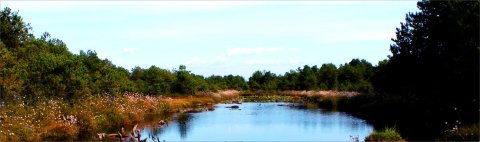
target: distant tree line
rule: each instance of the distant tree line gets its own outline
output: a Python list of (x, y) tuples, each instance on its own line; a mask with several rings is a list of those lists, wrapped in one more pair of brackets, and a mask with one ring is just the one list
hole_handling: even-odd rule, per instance
[(370, 81), (374, 74), (375, 67), (370, 63), (365, 60), (353, 59), (349, 63), (341, 64), (338, 68), (332, 63), (324, 64), (319, 68), (315, 65), (311, 67), (306, 65), (302, 68), (299, 67), (297, 70), (292, 70), (282, 75), (277, 75), (269, 71), (255, 71), (249, 79), (249, 85), (252, 90), (331, 90), (352, 91), (369, 92), (373, 91), (373, 87)]
[(214, 75), (207, 77), (190, 73), (183, 64), (178, 69), (168, 70), (153, 66), (146, 68), (135, 67), (131, 70), (116, 66), (106, 59), (100, 59), (94, 51), (80, 51), (79, 55), (69, 52), (65, 43), (45, 33), (39, 38), (34, 37), (31, 32), (32, 28), (16, 13), (7, 8), (0, 11), (0, 99), (7, 100), (34, 100), (39, 97), (57, 97), (72, 100), (90, 95), (105, 94), (117, 96), (124, 92), (137, 92), (149, 95), (169, 95), (173, 94), (188, 95), (204, 92), (227, 89), (246, 90), (265, 90), (269, 91), (286, 90), (340, 90), (366, 92), (377, 95), (371, 99), (367, 95), (357, 97), (361, 102), (349, 101), (353, 108), (368, 108), (367, 114), (379, 115), (374, 112), (382, 112), (386, 117), (376, 116), (390, 123), (414, 123), (421, 130), (443, 130), (441, 125), (447, 122), (462, 122), (466, 124), (478, 123), (479, 115), (479, 27), (479, 1), (432, 1), (425, 0), (418, 2), (419, 12), (407, 14), (405, 19), (396, 30), (396, 37), (392, 39), (394, 43), (389, 47), (392, 54), (388, 59), (381, 61), (375, 66), (365, 60), (355, 59), (338, 67), (333, 64), (324, 64), (320, 67), (306, 65), (282, 74), (276, 74), (269, 71), (255, 71), (247, 81), (243, 77), (231, 75), (222, 76)]
[(115, 65), (107, 59), (100, 59), (95, 51), (82, 51), (78, 54), (74, 54), (68, 51), (67, 46), (60, 40), (52, 37), (46, 32), (39, 38), (34, 37), (31, 32), (32, 28), (24, 22), (17, 12), (13, 12), (8, 7), (0, 11), (0, 98), (5, 99), (16, 99), (25, 98), (33, 100), (38, 97), (56, 97), (68, 99), (76, 99), (86, 95), (107, 94), (115, 96), (125, 92), (136, 92), (153, 95), (186, 94), (194, 94), (200, 91), (213, 91), (221, 89), (248, 89), (246, 82), (242, 77), (233, 75), (204, 77), (187, 71), (185, 66), (181, 65), (178, 70), (171, 71), (154, 66), (144, 69), (139, 67), (135, 67), (130, 71), (126, 69)]
[(82, 51), (78, 54), (70, 53), (65, 43), (58, 39), (51, 37), (49, 33), (45, 33), (39, 38), (34, 37), (31, 32), (32, 28), (24, 22), (17, 12), (13, 12), (8, 7), (0, 12), (1, 31), (0, 36), (0, 78), (1, 98), (17, 99), (22, 97), (34, 100), (38, 97), (58, 97), (70, 100), (80, 98), (86, 95), (107, 94), (115, 96), (125, 92), (137, 92), (149, 95), (192, 94), (199, 92), (204, 92), (228, 89), (245, 90), (337, 90), (364, 91), (372, 91), (370, 80), (373, 74), (373, 66), (365, 60), (354, 59), (349, 63), (342, 65), (338, 68), (332, 64), (324, 64), (321, 68), (307, 66), (293, 70), (282, 75), (276, 75), (268, 71), (255, 71), (247, 82), (243, 77), (231, 75), (222, 76), (214, 75), (206, 77), (192, 73), (186, 69), (185, 65), (180, 65), (179, 69), (169, 70), (153, 66), (146, 68), (136, 67), (130, 70), (117, 66), (107, 59), (100, 59), (95, 51)]
[[(31, 32), (32, 28), (16, 12), (12, 12), (8, 7), (0, 12), (0, 98), (13, 98), (24, 97), (33, 99), (37, 97), (60, 97), (68, 99), (80, 98), (85, 95), (106, 94), (117, 95), (127, 91), (155, 95), (182, 94), (194, 94), (198, 92), (213, 91), (226, 89), (247, 90), (338, 90), (368, 92), (373, 92), (385, 94), (397, 94), (459, 102), (466, 101), (471, 102), (469, 106), (478, 102), (478, 17), (478, 2), (461, 2), (457, 1), (439, 2), (422, 1), (418, 3), (421, 12), (407, 14), (406, 20), (397, 31), (397, 36), (390, 48), (393, 55), (386, 60), (380, 61), (376, 67), (365, 60), (355, 59), (338, 67), (333, 64), (324, 64), (320, 67), (306, 65), (282, 74), (278, 75), (269, 71), (255, 71), (247, 81), (243, 77), (231, 75), (221, 76), (215, 75), (206, 77), (192, 73), (182, 65), (178, 69), (170, 70), (164, 69), (154, 66), (147, 68), (136, 67), (130, 70), (114, 65), (107, 59), (100, 59), (95, 51), (80, 51), (79, 55), (69, 52), (65, 43), (45, 33), (39, 38), (34, 37)], [(465, 94), (454, 97), (449, 94)], [(449, 103), (453, 106), (458, 103)]]

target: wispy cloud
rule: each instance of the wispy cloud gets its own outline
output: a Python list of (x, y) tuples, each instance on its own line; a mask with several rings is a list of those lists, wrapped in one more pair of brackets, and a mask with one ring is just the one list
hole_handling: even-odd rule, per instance
[(136, 48), (126, 47), (128, 48), (123, 48), (123, 52), (126, 53), (132, 53), (136, 51), (138, 49)]
[(226, 50), (226, 55), (232, 56), (233, 55), (241, 55), (258, 54), (266, 53), (285, 52), (298, 51), (298, 49), (296, 48), (230, 48)]
[(268, 59), (254, 59), (246, 60), (244, 63), (244, 64), (249, 65), (282, 65), (297, 64), (302, 63), (302, 61), (298, 59), (270, 59), (266, 58)]
[(230, 61), (230, 59), (224, 56), (218, 56), (214, 57), (209, 57), (211, 58), (205, 57), (194, 57), (190, 59), (187, 61), (186, 62), (187, 65), (199, 66), (203, 66), (220, 65), (224, 65)]
[[(241, 63), (239, 64), (256, 65), (260, 65), (262, 64), (267, 66), (268, 65), (288, 63), (297, 63), (300, 61), (295, 59), (285, 60), (279, 60), (275, 58), (275, 56), (272, 57), (271, 54), (275, 54), (289, 52), (294, 52), (299, 50), (296, 48), (288, 48), (270, 47), (266, 48), (262, 47), (258, 47), (256, 48), (229, 48), (225, 51), (217, 56), (205, 57), (193, 57), (189, 59), (189, 60), (185, 62), (189, 65), (205, 66), (212, 65), (219, 65), (236, 64)], [(266, 59), (265, 57), (259, 60), (255, 60), (251, 58), (256, 58), (256, 56), (249, 56), (252, 55), (263, 55), (268, 53), (267, 57), (271, 57)]]

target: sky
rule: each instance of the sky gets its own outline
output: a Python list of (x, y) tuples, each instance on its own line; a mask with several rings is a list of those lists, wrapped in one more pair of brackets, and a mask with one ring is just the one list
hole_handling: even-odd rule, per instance
[(162, 68), (172, 70), (183, 64), (193, 73), (206, 76), (215, 75), (240, 75), (248, 79), (255, 70), (267, 70), (277, 74), (281, 74), (305, 65), (316, 65), (320, 66), (325, 63), (332, 63), (338, 66), (355, 58), (365, 59), (375, 65), (381, 60), (387, 59), (390, 54), (389, 47), (393, 42), (389, 39), (395, 36), (395, 28), (400, 26), (408, 12), (417, 12), (416, 1), (9, 1), (1, 0), (0, 8), (9, 7), (23, 17), (24, 21), (31, 24), (34, 36), (39, 37), (45, 32), (50, 33), (52, 37), (62, 39), (72, 53), (78, 54), (80, 50), (95, 50), (100, 58), (110, 60), (114, 64), (130, 70), (136, 66), (147, 68), (153, 65)]

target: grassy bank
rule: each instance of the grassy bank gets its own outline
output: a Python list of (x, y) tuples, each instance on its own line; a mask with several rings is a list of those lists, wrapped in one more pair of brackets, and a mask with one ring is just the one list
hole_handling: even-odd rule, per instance
[(341, 96), (345, 97), (349, 97), (358, 95), (358, 93), (356, 92), (342, 91), (245, 91), (240, 93), (243, 99), (247, 102), (298, 102), (296, 103), (303, 102), (320, 102), (320, 100), (315, 100), (317, 99), (321, 99), (325, 97), (339, 98)]
[(17, 103), (1, 102), (0, 113), (0, 141), (32, 141), (55, 140), (91, 140), (95, 138), (97, 133), (116, 133), (123, 127), (126, 129), (136, 124), (157, 119), (167, 118), (172, 112), (186, 112), (198, 107), (205, 107), (226, 100), (230, 100), (237, 97), (235, 93), (218, 93), (208, 93), (201, 95), (182, 97), (178, 97), (144, 96), (140, 94), (132, 93), (126, 93), (119, 97), (110, 97), (106, 95), (93, 96), (80, 99), (74, 102), (67, 102), (60, 99), (44, 99), (38, 98), (35, 104), (24, 103)]

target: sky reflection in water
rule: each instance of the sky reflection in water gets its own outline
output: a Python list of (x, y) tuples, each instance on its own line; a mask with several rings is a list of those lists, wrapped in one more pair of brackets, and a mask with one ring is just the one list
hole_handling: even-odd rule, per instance
[(259, 141), (352, 141), (351, 136), (357, 137), (361, 140), (373, 131), (373, 127), (362, 120), (342, 112), (331, 112), (318, 109), (301, 109), (285, 105), (290, 103), (244, 103), (239, 105), (240, 109), (236, 110), (225, 107), (234, 105), (232, 104), (218, 104), (215, 111), (188, 114), (179, 116), (180, 121), (176, 120), (166, 127), (160, 128), (145, 128), (142, 135), (142, 139), (146, 138), (150, 141), (157, 140), (156, 136), (162, 141)]

